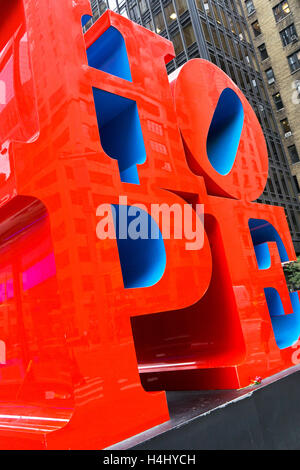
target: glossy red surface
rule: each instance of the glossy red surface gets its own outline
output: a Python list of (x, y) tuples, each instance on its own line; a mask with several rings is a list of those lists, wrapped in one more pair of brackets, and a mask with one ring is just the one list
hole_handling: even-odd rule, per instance
[[(213, 265), (211, 283), (206, 293), (198, 302), (179, 312), (164, 312), (159, 315), (132, 319), (142, 382), (147, 390), (208, 389), (229, 389), (249, 386), (257, 375), (263, 378), (294, 365), (292, 360), (293, 350), (290, 346), (279, 349), (274, 334), (264, 289), (270, 287), (276, 289), (280, 296), (285, 314), (295, 315), (290, 299), (278, 251), (279, 247), (271, 237), (266, 239), (269, 266), (259, 270), (249, 225), (250, 220), (260, 220), (273, 226), (280, 236), (286, 251), (284, 260), (296, 260), (295, 254), (283, 208), (247, 202), (261, 193), (267, 178), (267, 152), (261, 129), (252, 109), (240, 91), (224, 73), (211, 63), (196, 58), (184, 65), (172, 87), (178, 120), (185, 146), (188, 164), (194, 173), (203, 175), (207, 188), (199, 196), (205, 207), (204, 226), (210, 243)], [(245, 117), (241, 140), (232, 169), (227, 175), (220, 175), (209, 163), (205, 146), (209, 126), (222, 90), (229, 87), (240, 97), (244, 109)], [(294, 330), (299, 333), (299, 325), (296, 320)], [(221, 192), (226, 193), (227, 197), (220, 197)], [(158, 363), (156, 356), (164, 358)]]
[[(14, 87), (15, 75), (12, 67), (5, 77), (6, 87), (11, 87), (11, 94), (0, 115), (1, 127), (5, 129), (7, 169), (1, 189), (3, 220), (9, 215), (11, 240), (6, 256), (1, 263), (4, 284), (15, 290), (3, 297), (0, 337), (6, 344), (7, 363), (1, 366), (0, 394), (1, 398), (0, 448), (95, 448), (104, 447), (168, 419), (168, 411), (164, 393), (148, 393), (143, 390), (139, 377), (129, 316), (141, 315), (171, 308), (182, 308), (194, 302), (206, 289), (209, 283), (211, 268), (210, 250), (207, 240), (201, 252), (185, 252), (185, 240), (166, 240), (165, 247), (168, 263), (161, 283), (145, 289), (124, 289), (116, 240), (98, 240), (96, 236), (96, 209), (101, 202), (118, 203), (119, 195), (128, 196), (128, 202), (148, 204), (152, 202), (185, 203), (181, 197), (168, 191), (171, 187), (180, 192), (184, 188), (177, 175), (185, 175), (194, 196), (200, 183), (194, 179), (186, 164), (165, 67), (165, 58), (174, 54), (171, 43), (123, 18), (108, 12), (86, 35), (87, 46), (112, 24), (118, 27), (125, 38), (130, 64), (132, 83), (88, 67), (84, 39), (81, 29), (81, 15), (90, 12), (87, 2), (58, 2), (50, 7), (47, 1), (37, 9), (34, 1), (25, 0), (23, 13), (22, 2), (15, 2), (5, 23), (12, 19), (9, 42), (15, 39), (14, 28), (27, 32), (22, 62), (14, 54), (16, 45), (10, 49), (10, 58), (19, 72), (26, 65), (26, 82)], [(116, 161), (105, 155), (100, 143), (92, 92), (92, 86), (136, 100), (138, 107), (148, 159), (139, 171), (140, 185), (121, 183)], [(17, 106), (25, 97), (31, 111), (30, 119), (25, 120), (29, 134), (24, 133), (23, 119), (13, 121)], [(196, 281), (183, 292), (175, 288), (170, 296), (171, 286), (182, 285), (188, 274)], [(44, 214), (42, 220), (36, 214), (39, 210)]]
[[(187, 159), (191, 169), (195, 174), (204, 176), (208, 194), (253, 201), (260, 196), (264, 189), (268, 174), (268, 160), (267, 149), (262, 129), (252, 108), (244, 95), (230, 78), (212, 63), (195, 59), (190, 61), (181, 69), (180, 74), (173, 86), (175, 96), (178, 121), (185, 146)], [(214, 169), (207, 156), (207, 137), (211, 122), (221, 94), (226, 89), (232, 90), (240, 100), (244, 113), (244, 122), (235, 159), (232, 168), (227, 174), (223, 175)], [(224, 116), (229, 121), (230, 116), (225, 114), (227, 110), (223, 110)], [(229, 101), (228, 107), (232, 106)]]
[[(58, 449), (103, 448), (167, 420), (168, 411), (164, 392), (143, 389), (161, 390), (171, 388), (235, 388), (247, 384), (257, 373), (263, 377), (291, 365), (290, 348), (281, 350), (276, 346), (263, 289), (275, 285), (289, 310), (290, 305), (278, 255), (271, 246), (272, 268), (262, 271), (258, 269), (248, 224), (249, 218), (268, 220), (280, 232), (290, 259), (295, 257), (283, 209), (251, 203), (262, 191), (267, 175), (267, 154), (262, 132), (253, 112), (243, 95), (219, 69), (204, 61), (192, 61), (183, 68), (171, 92), (165, 65), (175, 54), (169, 41), (122, 17), (108, 11), (82, 36), (81, 17), (91, 12), (88, 0), (44, 2), (14, 0), (0, 3), (1, 22), (0, 89), (1, 186), (0, 191), (0, 342), (5, 345), (5, 361), (0, 360), (0, 448)], [(144, 204), (150, 212), (150, 203), (186, 204), (204, 203), (206, 212), (204, 244), (199, 250), (186, 251), (187, 238), (177, 239), (173, 233), (164, 242), (166, 265), (162, 278), (150, 287), (124, 288), (117, 241), (112, 239), (99, 240), (96, 235), (97, 208), (101, 203), (118, 205), (120, 195), (128, 197), (128, 205)], [(136, 102), (146, 155), (146, 161), (137, 165), (139, 184), (121, 182), (118, 161), (104, 151), (97, 121), (93, 88)], [(222, 177), (210, 167), (204, 145), (208, 128), (221, 91), (225, 88), (233, 88), (242, 103), (245, 119), (239, 149), (231, 171)], [(131, 76), (129, 80), (88, 65), (86, 50), (111, 27), (119, 31), (125, 42)]]

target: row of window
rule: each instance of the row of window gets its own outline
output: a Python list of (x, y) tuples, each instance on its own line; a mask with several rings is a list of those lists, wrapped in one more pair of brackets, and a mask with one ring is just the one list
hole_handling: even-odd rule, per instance
[[(280, 93), (278, 92), (274, 94), (273, 97), (276, 108), (278, 111), (283, 109), (284, 107), (281, 97)], [(296, 90), (298, 94), (298, 99), (300, 99), (300, 81), (296, 81)]]
[(162, 11), (161, 11), (156, 15), (154, 17), (156, 29), (156, 31), (158, 34), (165, 30), (165, 21), (167, 26), (171, 25), (176, 19), (177, 21), (177, 15), (180, 16), (187, 10), (187, 5), (185, 0), (176, 0), (176, 11), (175, 9), (172, 2), (165, 6), (164, 7), (164, 16)]
[[(294, 24), (292, 24), (283, 29), (279, 32), (282, 43), (284, 47), (294, 42), (298, 41), (298, 35)], [(291, 13), (288, 1), (282, 1), (272, 9), (276, 22), (278, 22)], [(300, 68), (300, 50), (287, 57), (291, 72), (294, 72)], [(299, 156), (295, 144), (288, 147), (289, 154), (293, 164), (299, 162)], [(280, 93), (278, 92), (272, 95), (275, 106), (278, 111), (282, 110), (284, 107)], [(284, 118), (280, 122), (284, 135), (287, 137), (291, 135), (291, 130), (288, 119)], [(259, 37), (262, 33), (258, 19), (252, 23), (252, 30), (255, 37)], [(262, 43), (258, 48), (260, 55), (262, 61), (269, 58), (265, 43)], [(271, 67), (265, 71), (267, 79), (269, 85), (273, 84), (275, 80), (273, 69)], [(254, 12), (255, 8), (252, 1), (248, 1), (246, 4), (248, 15)], [(299, 193), (300, 192), (297, 178), (294, 176), (295, 183)]]
[[(229, 15), (225, 9), (220, 6), (218, 7), (212, 0), (209, 4), (208, 0), (196, 0), (196, 6), (201, 12), (205, 12), (208, 18), (212, 19), (214, 18), (218, 25), (222, 25), (226, 29), (230, 30), (234, 34), (238, 36), (241, 41), (245, 41), (249, 43), (250, 41), (249, 37), (247, 33), (246, 29), (243, 28), (238, 20), (234, 21), (234, 16)], [(241, 16), (243, 14), (240, 12)]]
[(296, 42), (298, 39), (298, 37), (296, 29), (294, 24), (292, 22), (292, 24), (285, 28), (279, 33), (284, 47), (290, 44), (291, 43)]
[[(279, 33), (284, 47), (298, 40), (298, 37), (296, 29), (294, 23), (292, 23), (292, 24), (285, 28)], [(262, 32), (258, 20), (257, 20), (252, 23), (252, 29), (255, 37), (256, 37), (260, 36)]]
[[(283, 118), (285, 119), (280, 120), (281, 127), (285, 137), (288, 137), (292, 135), (292, 133), (289, 122), (287, 118)], [(276, 93), (272, 95), (275, 106), (278, 111), (282, 110), (284, 107), (281, 96), (279, 92)]]
[[(299, 162), (299, 158), (296, 146), (292, 145), (288, 147), (289, 154), (291, 159), (292, 164)], [(285, 118), (280, 121), (280, 123), (283, 131), (286, 137), (290, 136), (292, 133), (289, 123), (288, 119), (286, 118)], [(273, 95), (273, 98), (275, 106), (277, 110), (281, 110), (284, 108), (280, 93), (278, 91), (277, 93)]]
[(273, 8), (273, 12), (275, 19), (276, 22), (278, 22), (283, 19), (288, 15), (291, 13), (291, 12), (288, 1), (284, 0), (277, 5)]
[[(294, 23), (292, 23), (279, 32), (283, 46), (285, 47), (290, 44), (298, 41), (298, 35)], [(288, 1), (281, 1), (278, 5), (273, 8), (273, 11), (276, 22), (282, 19), (286, 16), (291, 13)], [(292, 73), (299, 69), (300, 69), (300, 49), (287, 57), (290, 69)], [(252, 23), (252, 30), (255, 37), (259, 37), (262, 33), (258, 19)], [(263, 43), (258, 47), (259, 53), (260, 51), (261, 60), (265, 60), (269, 57), (265, 43)], [(252, 0), (249, 0), (245, 2), (248, 13), (249, 14), (253, 13), (255, 10)], [(274, 82), (274, 75), (267, 78), (269, 83), (270, 84)], [(269, 69), (267, 72), (271, 75), (273, 70)]]
[(202, 29), (205, 37), (206, 42), (210, 44), (214, 43), (216, 47), (232, 57), (237, 60), (239, 59), (242, 62), (247, 66), (257, 68), (256, 60), (253, 54), (247, 50), (247, 49), (238, 39), (232, 38), (232, 36), (226, 33), (226, 34), (220, 29), (207, 22), (201, 18)]
[[(294, 24), (291, 24), (279, 32), (283, 47), (285, 47), (290, 44), (298, 41), (298, 35)], [(292, 12), (287, 1), (282, 1), (272, 9), (276, 23), (279, 22)], [(300, 68), (300, 50), (287, 57), (291, 72), (294, 72)], [(295, 145), (288, 146), (289, 155), (292, 163), (296, 163), (300, 161), (297, 149)], [(283, 131), (286, 137), (291, 135), (291, 129), (287, 118), (283, 118), (280, 122)], [(277, 110), (282, 110), (284, 107), (280, 93), (278, 92), (273, 95), (274, 104)], [(262, 33), (258, 19), (251, 24), (254, 37), (259, 37)], [(275, 79), (273, 69), (271, 67), (265, 71), (268, 83), (270, 85), (274, 83)], [(265, 44), (261, 44), (258, 48), (262, 61), (269, 57)], [(256, 11), (252, 0), (249, 0), (245, 2), (248, 15), (250, 15)], [(300, 189), (297, 177), (293, 175), (293, 179), (298, 193), (300, 193)]]
[[(300, 48), (299, 50), (288, 56), (287, 59), (290, 69), (291, 73), (293, 73), (300, 69)], [(261, 60), (265, 60), (269, 57), (265, 43), (261, 44), (258, 48), (260, 54)], [(266, 71), (269, 85), (271, 85), (275, 80), (274, 73), (272, 69), (273, 68), (271, 68)]]
[[(290, 14), (291, 12), (288, 1), (287, 0), (283, 0), (273, 8), (273, 12), (276, 23), (280, 21)], [(255, 7), (253, 3), (253, 0), (246, 0), (245, 3), (246, 8), (248, 15), (249, 16), (256, 11)]]
[[(299, 69), (300, 69), (300, 48), (299, 50), (295, 52), (287, 57), (288, 62), (291, 72), (293, 73)], [(266, 47), (265, 42), (258, 47), (258, 48), (260, 55), (262, 61), (267, 59), (269, 56)], [(271, 76), (270, 79), (273, 80), (271, 83), (275, 82), (274, 81), (273, 79), (274, 77), (274, 73), (272, 78)], [(268, 69), (269, 73), (271, 74), (270, 69)]]
[[(280, 170), (279, 171), (274, 168), (270, 167), (270, 172), (269, 176), (263, 196), (268, 200), (268, 193), (271, 193), (273, 197), (276, 196), (276, 191), (279, 199), (287, 198), (289, 199), (291, 193), (294, 193), (292, 185), (291, 177), (287, 173)], [(274, 205), (280, 205), (276, 201), (272, 200), (268, 202)], [(297, 232), (299, 229), (299, 225), (296, 222), (295, 225)], [(283, 205), (287, 208), (286, 204)], [(293, 208), (291, 207), (291, 208), (293, 212)]]

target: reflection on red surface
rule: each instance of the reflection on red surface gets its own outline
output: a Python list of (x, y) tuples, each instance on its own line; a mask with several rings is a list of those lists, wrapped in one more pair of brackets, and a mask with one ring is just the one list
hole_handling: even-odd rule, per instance
[(0, 338), (6, 345), (5, 362), (0, 369), (0, 429), (7, 432), (8, 441), (11, 432), (27, 432), (39, 435), (43, 432), (50, 432), (63, 426), (68, 422), (73, 410), (73, 399), (72, 376), (70, 372), (71, 361), (68, 354), (60, 316), (60, 307), (53, 250), (47, 213), (42, 203), (30, 197), (18, 196), (0, 209), (0, 238), (1, 242), (0, 255), (1, 259), (0, 272), (1, 297), (0, 310)]
[(46, 281), (51, 277), (55, 276), (56, 272), (54, 254), (52, 253), (43, 258), (42, 260), (36, 263), (30, 267), (26, 270), (22, 272), (22, 288), (24, 291), (32, 288)]
[[(298, 303), (289, 297), (281, 267), (282, 256), (293, 260), (295, 256), (283, 209), (251, 203), (261, 192), (266, 182), (268, 167), (266, 147), (260, 126), (247, 100), (229, 78), (215, 66), (203, 60), (191, 61), (183, 67), (175, 83), (170, 87), (165, 65), (175, 54), (169, 41), (108, 10), (83, 36), (81, 28), (81, 16), (91, 13), (88, 0), (51, 2), (46, 0), (37, 7), (34, 0), (14, 0), (8, 4), (0, 3), (0, 140), (0, 448), (46, 448), (50, 449), (103, 448), (169, 419), (164, 389), (237, 388), (247, 385), (258, 375), (264, 378), (291, 365), (290, 323), (298, 326)], [(205, 244), (198, 250), (186, 251), (186, 238), (177, 240), (174, 233), (159, 246), (165, 262), (163, 274), (155, 284), (138, 288), (124, 287), (123, 274), (128, 267), (126, 257), (121, 259), (120, 244), (114, 239), (99, 240), (96, 235), (97, 207), (102, 203), (117, 206), (121, 195), (127, 197), (128, 205), (144, 204), (150, 214), (150, 203), (177, 205), (205, 203)], [(266, 303), (265, 289), (277, 289), (286, 315), (280, 315)], [(91, 53), (94, 45), (104, 50), (112, 40), (115, 46), (111, 62), (105, 55)], [(258, 225), (257, 219), (268, 223), (280, 236), (284, 251), (277, 238)], [(116, 124), (122, 130), (121, 143), (113, 141)], [(222, 148), (226, 148), (226, 165), (222, 160)], [(235, 104), (228, 111), (228, 98)], [(132, 259), (140, 255), (132, 249)]]

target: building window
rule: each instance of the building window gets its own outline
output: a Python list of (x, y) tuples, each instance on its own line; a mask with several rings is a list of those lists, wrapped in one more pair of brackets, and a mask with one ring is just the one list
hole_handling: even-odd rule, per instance
[(294, 145), (290, 146), (289, 145), (288, 149), (291, 160), (293, 164), (299, 162), (299, 157), (296, 146)]
[(154, 18), (155, 23), (156, 27), (156, 33), (158, 34), (162, 32), (165, 28), (165, 25), (163, 17), (162, 12), (159, 12)]
[(283, 109), (284, 106), (282, 101), (280, 93), (279, 92), (275, 94), (274, 93), (273, 98), (274, 102), (277, 110), (279, 110)]
[[(293, 87), (296, 91), (296, 100), (300, 100), (300, 80), (296, 80), (293, 84)], [(293, 99), (295, 99), (294, 96)]]
[(196, 0), (196, 5), (199, 10), (203, 12), (203, 8), (202, 1), (200, 0)]
[(285, 137), (289, 137), (292, 133), (291, 134), (291, 130), (288, 119), (286, 118), (280, 121), (282, 128), (283, 131), (285, 135)]
[(267, 79), (269, 85), (273, 84), (275, 82), (275, 78), (274, 73), (272, 68), (270, 68), (265, 71)]
[(261, 35), (261, 29), (258, 21), (256, 21), (251, 25), (252, 27), (252, 29), (255, 37), (259, 37), (257, 36)]
[(166, 19), (166, 21), (168, 25), (175, 21), (177, 18), (177, 17), (173, 4), (171, 3), (164, 7)]
[(262, 61), (268, 58), (268, 55), (265, 43), (264, 43), (258, 47), (259, 53), (260, 51), (261, 59)]
[(300, 68), (300, 50), (291, 55), (287, 57), (291, 71), (292, 73)]
[(213, 4), (212, 6), (213, 8), (215, 18), (217, 23), (220, 24), (221, 24), (221, 19), (217, 8), (216, 5)]
[(187, 9), (187, 5), (186, 0), (176, 0), (177, 11), (178, 11), (179, 16), (183, 14)]
[(180, 34), (179, 32), (173, 35), (171, 39), (173, 43), (176, 56), (180, 54), (184, 49), (183, 50), (183, 45)]
[(193, 28), (191, 24), (186, 26), (183, 29), (183, 33), (185, 41), (187, 46), (189, 46), (195, 42), (197, 42), (196, 41)]
[(289, 6), (288, 1), (281, 1), (278, 5), (273, 8), (273, 12), (275, 19), (276, 22), (280, 21), (288, 15), (289, 15), (291, 11)]
[(204, 8), (207, 15), (211, 17), (212, 15), (208, 1), (206, 1), (204, 0)]
[(294, 182), (298, 193), (300, 193), (300, 189), (297, 177), (296, 175), (293, 175)]
[(147, 4), (146, 0), (139, 0), (139, 3), (141, 14), (144, 14), (147, 10), (148, 6), (147, 8)]
[(281, 31), (280, 34), (283, 45), (283, 46), (287, 46), (289, 44), (298, 40), (298, 36), (294, 25), (293, 23), (286, 28)]
[(132, 21), (138, 22), (140, 17), (139, 15), (139, 11), (138, 8), (136, 4), (129, 6), (129, 19), (130, 17)]
[(212, 42), (210, 36), (207, 24), (204, 20), (201, 19), (201, 23), (203, 32), (204, 33), (205, 39), (208, 43), (211, 43)]
[(255, 8), (252, 0), (247, 0), (245, 3), (248, 15), (251, 15), (254, 11), (255, 13)]

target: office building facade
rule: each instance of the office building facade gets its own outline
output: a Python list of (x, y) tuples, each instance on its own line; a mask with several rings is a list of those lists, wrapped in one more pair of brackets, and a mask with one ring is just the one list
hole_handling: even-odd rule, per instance
[(291, 169), (298, 193), (300, 193), (300, 130), (299, 126), (300, 106), (300, 43), (299, 39), (300, 23), (300, 4), (298, 0), (286, 0), (282, 1), (276, 0), (247, 0), (244, 4), (245, 12), (253, 42), (257, 50), (257, 56), (271, 96), (271, 102)]

